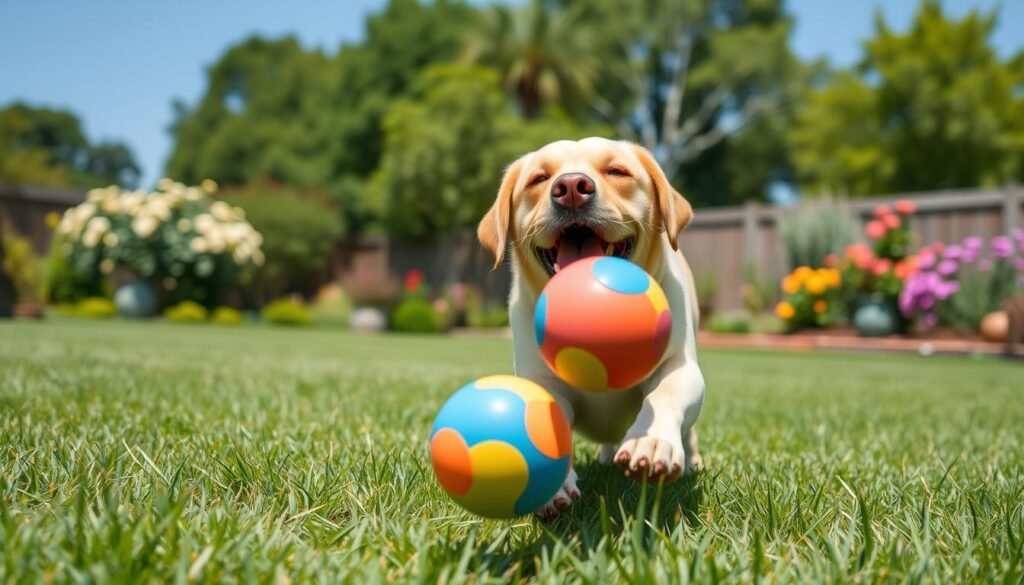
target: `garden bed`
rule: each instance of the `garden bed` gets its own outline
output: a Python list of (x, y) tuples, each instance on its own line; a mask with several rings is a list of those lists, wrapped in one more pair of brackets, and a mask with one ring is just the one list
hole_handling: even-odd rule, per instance
[(838, 350), (843, 351), (884, 351), (910, 353), (925, 355), (941, 354), (964, 355), (1002, 355), (1006, 353), (1006, 344), (989, 342), (975, 337), (958, 337), (948, 331), (934, 337), (913, 338), (898, 336), (879, 338), (860, 337), (851, 329), (831, 329), (791, 334), (771, 334), (767, 333), (741, 334), (720, 333), (701, 331), (698, 336), (699, 347), (746, 349), (765, 349), (799, 351)]

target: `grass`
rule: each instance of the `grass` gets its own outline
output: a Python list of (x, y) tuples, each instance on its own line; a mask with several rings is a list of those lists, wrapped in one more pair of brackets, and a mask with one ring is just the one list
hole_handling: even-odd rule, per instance
[(455, 507), (433, 481), (425, 445), (433, 414), (451, 391), (476, 376), (510, 371), (511, 348), (507, 340), (353, 336), (330, 331), (65, 321), (56, 323), (0, 323), (0, 582), (288, 581), (299, 582), (504, 582), (523, 579), (554, 583), (893, 581), (1019, 583), (1024, 577), (1024, 463), (1024, 367), (990, 360), (844, 355), (704, 352), (701, 359), (710, 390), (699, 427), (707, 472), (663, 488), (639, 486), (594, 462), (593, 447), (578, 438), (576, 449), (584, 499), (556, 523), (480, 521)]

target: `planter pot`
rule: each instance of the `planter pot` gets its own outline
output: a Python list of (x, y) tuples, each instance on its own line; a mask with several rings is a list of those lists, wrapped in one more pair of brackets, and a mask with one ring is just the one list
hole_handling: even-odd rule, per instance
[(369, 332), (378, 332), (383, 331), (386, 327), (387, 322), (385, 314), (379, 309), (371, 307), (361, 307), (353, 310), (349, 317), (348, 324), (350, 329), (354, 331)]
[(1009, 332), (1009, 318), (1006, 311), (997, 311), (987, 314), (981, 321), (979, 327), (979, 331), (984, 340), (992, 342), (1003, 343), (1007, 341)]
[(873, 295), (862, 298), (853, 317), (853, 323), (861, 337), (884, 337), (897, 331), (901, 322), (898, 311), (893, 301), (881, 295)]
[(149, 284), (142, 281), (134, 281), (123, 285), (117, 290), (114, 296), (114, 302), (120, 316), (128, 318), (144, 318), (153, 316), (157, 308), (157, 300), (154, 290)]

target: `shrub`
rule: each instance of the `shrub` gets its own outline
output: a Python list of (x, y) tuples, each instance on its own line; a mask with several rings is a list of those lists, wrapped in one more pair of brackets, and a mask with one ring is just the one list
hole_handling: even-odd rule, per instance
[(312, 319), (315, 324), (335, 328), (343, 328), (347, 327), (352, 308), (348, 295), (340, 285), (328, 285), (321, 288), (311, 308)]
[(817, 201), (802, 205), (781, 218), (779, 228), (790, 271), (800, 266), (815, 268), (823, 267), (826, 256), (839, 254), (844, 248), (857, 240), (857, 225), (847, 210), (831, 201)]
[(117, 310), (113, 301), (107, 298), (97, 297), (89, 297), (75, 304), (71, 314), (78, 317), (96, 319), (100, 319), (111, 318), (117, 315)]
[(312, 317), (309, 310), (300, 302), (292, 299), (278, 299), (266, 305), (261, 312), (261, 317), (267, 322), (278, 325), (295, 326), (309, 326), (312, 322)]
[(77, 278), (99, 279), (119, 266), (169, 293), (169, 297), (196, 300), (210, 306), (229, 287), (263, 262), (262, 237), (244, 219), (241, 211), (209, 198), (217, 187), (211, 182), (205, 182), (202, 188), (190, 187), (164, 179), (154, 192), (124, 191), (116, 187), (90, 190), (87, 201), (66, 211), (56, 228), (61, 244), (57, 249)]
[(392, 325), (394, 330), (407, 333), (435, 333), (441, 331), (441, 325), (432, 304), (423, 299), (414, 297), (403, 300), (394, 311), (392, 315)]
[(212, 312), (210, 320), (214, 323), (220, 325), (230, 325), (228, 326), (240, 325), (243, 321), (243, 317), (240, 311), (230, 307), (218, 307)]
[(498, 328), (508, 326), (508, 313), (507, 308), (501, 305), (487, 305), (467, 312), (467, 324), (472, 327), (485, 328)]
[(265, 185), (256, 185), (228, 193), (224, 200), (243, 210), (246, 218), (263, 237), (262, 250), (266, 257), (266, 263), (255, 276), (253, 284), (261, 291), (265, 298), (275, 298), (287, 291), (308, 292), (310, 277), (324, 266), (344, 228), (339, 212), (313, 194), (295, 191), (288, 188)]
[(751, 323), (742, 315), (714, 314), (710, 319), (708, 325), (708, 329), (713, 332), (722, 333), (749, 333), (751, 330)]
[(109, 296), (112, 292), (104, 281), (97, 267), (83, 272), (73, 268), (67, 257), (73, 247), (63, 239), (59, 233), (55, 233), (51, 243), (49, 254), (46, 263), (45, 291), (44, 297), (47, 302), (71, 306), (80, 301), (86, 298)]
[(206, 308), (199, 304), (193, 301), (183, 301), (164, 310), (164, 316), (169, 322), (182, 323), (194, 323), (205, 322), (208, 316), (208, 312)]
[(3, 267), (12, 279), (15, 290), (15, 301), (23, 303), (38, 303), (42, 301), (43, 287), (43, 281), (40, 259), (35, 256), (31, 244), (27, 239), (14, 235), (11, 229), (8, 227), (3, 230), (4, 238), (3, 246), (4, 250)]

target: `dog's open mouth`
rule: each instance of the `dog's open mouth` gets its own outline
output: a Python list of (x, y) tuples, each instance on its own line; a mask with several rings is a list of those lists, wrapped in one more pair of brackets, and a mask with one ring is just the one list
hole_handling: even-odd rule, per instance
[(610, 242), (603, 239), (600, 234), (588, 226), (581, 224), (574, 224), (563, 229), (556, 237), (554, 246), (547, 248), (535, 248), (538, 258), (550, 276), (577, 260), (582, 258), (594, 256), (612, 256), (628, 259), (633, 249), (634, 238), (630, 237), (616, 242)]

